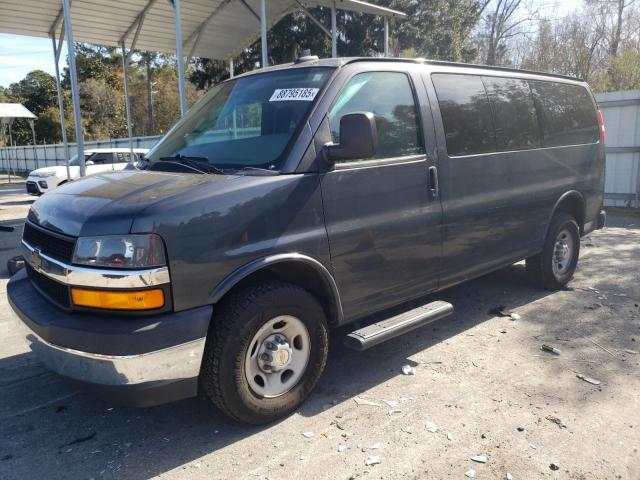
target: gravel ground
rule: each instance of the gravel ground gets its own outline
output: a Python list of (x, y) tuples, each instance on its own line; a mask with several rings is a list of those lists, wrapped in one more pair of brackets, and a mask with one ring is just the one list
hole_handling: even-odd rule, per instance
[[(119, 408), (81, 391), (77, 385), (45, 370), (27, 350), (13, 325), (6, 300), (4, 263), (14, 252), (20, 233), (0, 233), (0, 478), (146, 479), (151, 478), (386, 478), (464, 478), (472, 468), (477, 479), (502, 479), (510, 472), (514, 479), (640, 479), (640, 268), (640, 216), (610, 211), (610, 227), (584, 239), (578, 272), (567, 290), (552, 293), (534, 288), (526, 282), (522, 263), (430, 297), (453, 302), (456, 314), (362, 354), (341, 347), (342, 332), (335, 332), (328, 367), (313, 395), (294, 416), (262, 428), (244, 427), (225, 419), (201, 397), (149, 409)], [(21, 225), (32, 199), (19, 186), (0, 185), (0, 225)], [(502, 304), (522, 316), (517, 321), (491, 313)], [(561, 350), (560, 356), (540, 351), (543, 342)], [(402, 365), (415, 366), (415, 375), (402, 375)], [(602, 383), (596, 386), (577, 377), (580, 373)], [(486, 464), (471, 460), (475, 455), (486, 455)], [(375, 405), (358, 405), (356, 399), (366, 399)], [(365, 465), (377, 456), (380, 464)]]

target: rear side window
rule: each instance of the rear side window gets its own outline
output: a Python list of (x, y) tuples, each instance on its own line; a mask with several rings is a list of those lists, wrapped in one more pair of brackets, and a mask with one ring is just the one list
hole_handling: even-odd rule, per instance
[(329, 113), (329, 120), (333, 143), (339, 143), (339, 130), (341, 117), (350, 113), (367, 111), (374, 113), (378, 134), (378, 149), (374, 158), (389, 158), (406, 156), (424, 153), (419, 126), (417, 110), (410, 82), (406, 74), (399, 72), (368, 72), (355, 75), (342, 90)]
[(89, 160), (91, 161), (96, 165), (112, 164), (113, 162), (113, 154), (111, 153), (95, 153), (95, 154), (88, 158), (87, 161)]
[(535, 148), (540, 146), (540, 136), (535, 105), (528, 82), (521, 79), (494, 77), (482, 77), (494, 112), (495, 132), (497, 151), (509, 151)]
[(599, 135), (597, 115), (592, 99), (587, 89), (581, 86), (542, 81), (530, 81), (531, 86), (539, 110), (543, 145), (546, 147), (594, 143), (598, 141)]
[(432, 78), (437, 95), (445, 133), (448, 155), (455, 156), (487, 153), (496, 151), (494, 124), (490, 106), (481, 76), (452, 74), (433, 74)]

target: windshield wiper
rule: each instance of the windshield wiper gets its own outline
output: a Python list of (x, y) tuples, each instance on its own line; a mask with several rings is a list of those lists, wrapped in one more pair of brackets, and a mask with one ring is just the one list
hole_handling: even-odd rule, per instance
[(222, 170), (209, 163), (209, 159), (205, 157), (192, 156), (188, 156), (177, 154), (176, 155), (167, 157), (161, 157), (158, 161), (179, 163), (187, 166), (202, 173), (215, 174), (225, 174)]

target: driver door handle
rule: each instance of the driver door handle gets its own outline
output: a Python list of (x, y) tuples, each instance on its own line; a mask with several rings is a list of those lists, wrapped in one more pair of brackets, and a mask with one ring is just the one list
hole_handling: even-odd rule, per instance
[(428, 169), (428, 186), (430, 194), (433, 200), (439, 198), (439, 191), (438, 172), (436, 166), (430, 166)]

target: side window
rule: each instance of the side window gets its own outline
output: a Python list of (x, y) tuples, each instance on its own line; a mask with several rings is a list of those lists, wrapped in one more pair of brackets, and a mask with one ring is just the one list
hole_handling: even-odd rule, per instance
[(494, 112), (496, 144), (498, 151), (505, 151), (535, 148), (540, 146), (540, 136), (536, 111), (531, 90), (527, 81), (519, 79), (494, 77), (482, 77)]
[(379, 159), (406, 156), (424, 153), (419, 124), (417, 110), (410, 82), (406, 74), (398, 72), (368, 72), (355, 75), (344, 88), (335, 102), (329, 113), (329, 121), (333, 141), (339, 144), (339, 135), (340, 119), (346, 114), (366, 111), (374, 113), (378, 134), (378, 150), (375, 157)]
[(448, 156), (455, 156), (488, 153), (496, 151), (495, 132), (491, 110), (483, 82), (480, 76), (455, 74), (433, 74), (432, 78), (435, 88), (444, 127)]
[(597, 114), (591, 97), (586, 88), (580, 86), (546, 81), (530, 81), (541, 121), (542, 140), (545, 147), (594, 143), (599, 140)]
[(117, 152), (116, 155), (116, 162), (119, 163), (126, 163), (130, 162), (131, 158), (131, 153), (129, 152)]
[(112, 153), (97, 153), (93, 155), (87, 160), (91, 160), (95, 165), (101, 165), (112, 164), (113, 162), (113, 157)]

